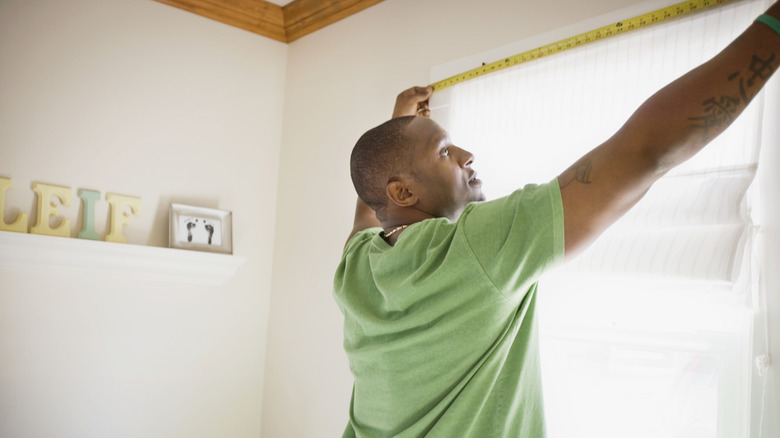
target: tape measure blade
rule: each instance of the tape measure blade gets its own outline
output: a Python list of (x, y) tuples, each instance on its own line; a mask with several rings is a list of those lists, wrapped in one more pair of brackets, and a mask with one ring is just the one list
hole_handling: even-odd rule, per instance
[(497, 61), (439, 81), (431, 84), (436, 92), (477, 77), (557, 53), (637, 29), (671, 19), (707, 8), (731, 1), (732, 0), (690, 0), (634, 17), (571, 37)]

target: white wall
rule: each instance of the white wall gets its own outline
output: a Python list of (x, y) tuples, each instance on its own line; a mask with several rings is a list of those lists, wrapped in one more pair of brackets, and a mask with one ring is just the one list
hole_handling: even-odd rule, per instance
[(133, 0), (0, 0), (0, 175), (14, 180), (6, 195), (5, 221), (10, 221), (22, 210), (35, 219), (33, 181), (72, 187), (74, 202), (70, 208), (60, 207), (61, 215), (72, 220), (73, 235), (80, 229), (78, 188), (101, 191), (96, 220), (98, 234), (104, 236), (107, 216), (106, 192), (137, 196), (143, 199), (142, 215), (132, 217), (124, 233), (132, 245), (167, 246), (167, 206), (172, 201), (233, 210), (234, 252), (248, 260), (223, 287), (178, 285), (72, 272), (56, 273), (42, 267), (36, 272), (0, 270), (0, 437), (257, 437), (260, 433), (263, 373), (274, 236), (275, 209), (287, 52), (287, 46), (156, 2)]
[(349, 177), (349, 152), (363, 131), (389, 118), (396, 93), (409, 86), (428, 83), (430, 68), (465, 56), (481, 52), (637, 3), (629, 0), (519, 2), (512, 0), (469, 1), (463, 0), (389, 0), (291, 44), (289, 52), (284, 131), (277, 210), (277, 226), (264, 399), (263, 437), (308, 437), (339, 436), (346, 423), (352, 382), (341, 344), (341, 316), (331, 296), (332, 276), (353, 219), (355, 196)]

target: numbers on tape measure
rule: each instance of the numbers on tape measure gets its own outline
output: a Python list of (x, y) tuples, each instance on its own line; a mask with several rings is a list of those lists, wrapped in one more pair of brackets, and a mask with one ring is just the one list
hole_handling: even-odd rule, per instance
[(622, 33), (673, 18), (712, 6), (730, 1), (731, 0), (691, 0), (639, 16), (572, 37), (491, 63), (486, 64), (458, 75), (453, 76), (432, 84), (435, 90), (438, 91), (468, 80), (509, 67), (547, 56)]

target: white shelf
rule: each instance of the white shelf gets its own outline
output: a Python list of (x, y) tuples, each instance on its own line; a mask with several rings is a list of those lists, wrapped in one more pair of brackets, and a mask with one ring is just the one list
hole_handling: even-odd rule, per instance
[(245, 263), (246, 258), (231, 255), (176, 249), (145, 246), (79, 239), (0, 231), (0, 269), (25, 270), (41, 271), (50, 268), (101, 274), (117, 275), (176, 283), (220, 285), (233, 276), (239, 267)]

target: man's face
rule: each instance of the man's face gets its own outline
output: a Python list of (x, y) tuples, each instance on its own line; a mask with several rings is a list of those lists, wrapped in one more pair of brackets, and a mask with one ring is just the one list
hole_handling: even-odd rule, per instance
[(415, 141), (412, 172), (418, 203), (415, 208), (435, 217), (446, 217), (455, 221), (468, 203), (486, 200), (481, 188), (482, 182), (476, 178), (476, 173), (471, 167), (474, 157), (470, 152), (453, 145), (448, 133), (433, 120), (423, 117), (416, 117), (407, 128), (407, 134)]

